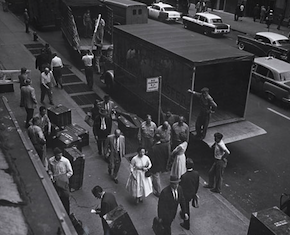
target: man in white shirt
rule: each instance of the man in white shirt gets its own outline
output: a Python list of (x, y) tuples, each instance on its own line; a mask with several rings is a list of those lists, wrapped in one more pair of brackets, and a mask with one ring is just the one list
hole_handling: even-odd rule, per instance
[(210, 170), (209, 171), (209, 183), (205, 185), (204, 184), (204, 188), (211, 188), (211, 191), (215, 193), (221, 193), (221, 189), (222, 185), (224, 171), (227, 165), (227, 157), (230, 153), (230, 152), (222, 140), (223, 136), (221, 133), (218, 132), (214, 134), (214, 136), (215, 142), (212, 147), (214, 150), (214, 157), (215, 159), (213, 164)]
[(52, 105), (54, 105), (52, 97), (52, 87), (54, 83), (54, 78), (52, 72), (48, 69), (50, 68), (46, 68), (45, 67), (44, 72), (42, 72), (40, 76), (41, 90), (41, 103), (44, 103), (44, 99), (47, 93), (51, 106)]
[(85, 68), (85, 74), (87, 82), (88, 87), (91, 89), (93, 88), (93, 61), (94, 55), (88, 50), (86, 54), (82, 57), (82, 60), (84, 64)]
[(49, 159), (49, 174), (51, 178), (54, 183), (55, 188), (68, 214), (70, 214), (69, 197), (69, 179), (73, 174), (72, 165), (71, 167), (70, 161), (66, 158), (62, 156), (62, 151), (58, 148), (56, 148), (52, 151), (54, 152), (54, 156)]
[(59, 84), (62, 90), (63, 89), (62, 78), (62, 71), (63, 65), (62, 61), (60, 57), (58, 57), (56, 53), (53, 53), (51, 63), (51, 69), (53, 72), (54, 77), (56, 81), (56, 86), (57, 88)]

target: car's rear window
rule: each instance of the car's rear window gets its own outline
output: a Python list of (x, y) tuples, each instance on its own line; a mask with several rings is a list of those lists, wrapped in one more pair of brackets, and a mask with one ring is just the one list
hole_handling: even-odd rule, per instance
[(175, 8), (169, 7), (164, 7), (164, 10), (167, 11), (175, 11)]
[(211, 22), (214, 23), (222, 23), (222, 20), (220, 19), (212, 19)]
[(290, 71), (282, 73), (280, 75), (280, 80), (283, 81), (290, 81)]

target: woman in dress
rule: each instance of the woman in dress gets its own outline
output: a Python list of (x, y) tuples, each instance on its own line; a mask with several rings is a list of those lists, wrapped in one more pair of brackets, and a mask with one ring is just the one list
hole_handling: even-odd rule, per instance
[(126, 189), (130, 192), (132, 196), (136, 198), (136, 203), (143, 202), (143, 196), (146, 197), (153, 192), (151, 177), (146, 177), (145, 174), (151, 167), (152, 165), (149, 157), (145, 155), (145, 148), (141, 147), (140, 146), (137, 150), (137, 155), (133, 157), (131, 161), (130, 168), (131, 173), (127, 182)]
[(171, 168), (171, 172), (170, 176), (175, 176), (179, 178), (187, 171), (186, 166), (186, 159), (185, 152), (187, 148), (188, 145), (187, 140), (187, 136), (183, 133), (181, 133), (180, 136), (181, 144), (178, 145), (172, 152), (171, 156), (175, 157), (174, 158), (173, 163)]

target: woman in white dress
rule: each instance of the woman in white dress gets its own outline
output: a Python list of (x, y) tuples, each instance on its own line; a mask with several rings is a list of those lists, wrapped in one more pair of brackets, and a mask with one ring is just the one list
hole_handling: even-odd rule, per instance
[(180, 136), (181, 144), (180, 144), (173, 150), (171, 155), (174, 156), (174, 160), (171, 168), (171, 172), (170, 176), (175, 176), (179, 178), (187, 171), (186, 166), (186, 159), (185, 152), (187, 148), (188, 144), (187, 141), (187, 137), (185, 134), (181, 133)]
[(136, 203), (143, 202), (143, 194), (145, 198), (146, 197), (150, 194), (151, 194), (153, 190), (152, 185), (151, 177), (145, 177), (145, 172), (149, 170), (150, 169), (152, 165), (149, 157), (145, 155), (145, 150), (142, 146), (137, 149), (137, 155), (133, 157), (131, 161), (130, 168), (131, 173), (128, 180), (126, 185), (126, 189), (130, 192), (132, 196), (136, 198)]

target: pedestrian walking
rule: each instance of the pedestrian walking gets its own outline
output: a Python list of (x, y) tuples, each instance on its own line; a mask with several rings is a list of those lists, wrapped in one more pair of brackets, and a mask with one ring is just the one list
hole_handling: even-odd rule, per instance
[(105, 154), (105, 142), (109, 134), (111, 134), (112, 125), (112, 121), (108, 114), (107, 110), (100, 108), (99, 111), (99, 115), (98, 115), (92, 120), (94, 121), (93, 128), (93, 132), (97, 143), (98, 149), (98, 154), (102, 156)]
[(160, 173), (165, 172), (168, 159), (168, 146), (166, 143), (162, 143), (161, 140), (161, 136), (157, 133), (154, 138), (155, 139), (154, 144), (152, 147), (151, 151), (149, 151), (149, 155), (152, 165), (150, 172), (152, 173), (152, 177), (153, 193), (155, 196), (159, 197), (161, 192)]
[(227, 165), (227, 157), (230, 153), (230, 152), (222, 140), (223, 136), (221, 133), (218, 132), (214, 134), (214, 138), (215, 142), (212, 147), (214, 151), (214, 162), (212, 166), (209, 171), (209, 183), (204, 185), (204, 188), (210, 188), (212, 192), (217, 193), (221, 193), (222, 184), (224, 171)]
[(93, 77), (93, 61), (94, 57), (93, 53), (92, 53), (88, 50), (84, 56), (82, 58), (83, 64), (84, 62), (85, 70), (85, 74), (88, 87), (91, 89), (93, 88), (93, 82), (94, 84)]
[(186, 210), (188, 213), (189, 219), (180, 224), (181, 226), (187, 230), (190, 230), (190, 201), (192, 201), (192, 205), (197, 206), (198, 201), (198, 197), (197, 193), (199, 188), (199, 174), (198, 172), (194, 170), (194, 163), (192, 159), (188, 158), (186, 161), (186, 164), (187, 172), (181, 176), (181, 180), (180, 185), (183, 191), (184, 196), (185, 200)]
[(152, 166), (152, 164), (149, 157), (145, 154), (145, 148), (141, 147), (138, 147), (137, 151), (137, 155), (132, 158), (130, 165), (130, 175), (127, 181), (126, 188), (135, 199), (137, 205), (140, 201), (142, 204), (143, 200), (143, 196), (146, 197), (152, 193), (152, 184), (151, 177), (147, 177), (145, 176), (145, 172), (149, 171)]
[(268, 30), (269, 31), (270, 26), (273, 22), (274, 17), (273, 13), (273, 9), (272, 11), (271, 9), (266, 17), (266, 22)]
[(216, 0), (210, 0), (211, 6), (211, 10), (212, 12), (216, 4)]
[(115, 110), (117, 107), (115, 103), (111, 99), (109, 95), (105, 95), (103, 99), (104, 100), (99, 103), (99, 107), (105, 109), (107, 112), (107, 116), (111, 118), (111, 119), (115, 119)]
[(238, 21), (239, 20), (240, 12), (240, 5), (238, 4), (235, 9), (234, 18), (235, 21)]
[[(52, 126), (49, 118), (47, 114), (47, 108), (44, 106), (40, 106), (39, 109), (39, 113), (34, 116), (34, 118), (39, 118), (39, 122), (38, 125), (41, 129), (47, 142), (51, 137), (51, 130)], [(30, 125), (32, 125), (33, 118), (30, 122)]]
[(244, 16), (244, 12), (245, 6), (243, 2), (241, 3), (239, 9), (240, 7), (239, 16), (239, 17), (243, 17)]
[(255, 23), (256, 19), (259, 19), (260, 11), (259, 3), (258, 5), (257, 3), (253, 10), (253, 20)]
[(110, 176), (112, 176), (113, 179), (116, 184), (118, 184), (118, 172), (120, 167), (121, 161), (121, 160), (125, 155), (125, 138), (121, 133), (120, 129), (116, 129), (114, 133), (114, 134), (109, 135), (106, 140), (105, 147), (106, 156), (109, 158), (108, 172)]
[(43, 70), (45, 71), (41, 73), (40, 78), (41, 97), (41, 103), (44, 103), (44, 99), (46, 95), (48, 96), (50, 104), (53, 105), (54, 105), (52, 95), (52, 88), (55, 83), (54, 77), (52, 72), (50, 71), (48, 67), (47, 67)]
[(260, 15), (260, 23), (264, 23), (266, 16), (266, 10), (265, 6), (261, 6)]
[(26, 111), (27, 115), (26, 118), (26, 122), (25, 127), (28, 128), (29, 126), (29, 122), (32, 118), (33, 116), (34, 110), (37, 106), (37, 102), (35, 93), (35, 89), (31, 86), (32, 82), (30, 78), (27, 78), (25, 83), (26, 85), (21, 87), (21, 96), (20, 107), (24, 107)]
[(152, 121), (152, 119), (151, 115), (147, 114), (146, 116), (146, 120), (145, 121), (141, 123), (141, 125), (139, 129), (138, 136), (139, 144), (144, 147), (146, 151), (149, 151), (151, 148), (153, 144), (154, 140), (154, 136), (157, 128), (156, 124)]
[(34, 116), (32, 120), (32, 125), (29, 126), (28, 131), (28, 135), (38, 155), (46, 170), (48, 170), (48, 165), (46, 157), (46, 140), (43, 132), (40, 126), (41, 125), (40, 120), (41, 119), (37, 116)]
[[(172, 152), (168, 162), (168, 169), (172, 168), (171, 169), (171, 171), (170, 175), (179, 178), (186, 172), (186, 158), (185, 153), (188, 145), (186, 133), (181, 133), (180, 136), (180, 140), (181, 142)], [(171, 165), (172, 162), (172, 167)]]
[(29, 30), (29, 22), (30, 18), (28, 12), (28, 10), (26, 9), (24, 9), (24, 13), (23, 18), (24, 16), (25, 29), (26, 27), (25, 32), (27, 33), (31, 32)]
[[(165, 163), (164, 168), (166, 168), (166, 164), (168, 160), (168, 158), (171, 152), (171, 127), (167, 121), (165, 121), (162, 125), (158, 127), (155, 133), (155, 136), (158, 135), (160, 136), (160, 142), (165, 146), (167, 146), (167, 151)], [(156, 142), (156, 139), (155, 140)]]
[(178, 122), (174, 123), (172, 126), (172, 147), (173, 149), (177, 146), (182, 143), (182, 139), (181, 141), (180, 137), (182, 133), (186, 136), (187, 142), (189, 139), (189, 129), (188, 125), (184, 122), (184, 116), (179, 116), (179, 118)]
[(199, 99), (200, 109), (200, 111), (195, 124), (196, 134), (196, 138), (201, 140), (205, 138), (206, 136), (207, 131), (210, 119), (212, 113), (214, 113), (217, 107), (217, 105), (212, 98), (209, 93), (209, 88), (205, 87), (201, 89), (201, 93), (193, 91), (190, 91), (193, 95)]
[(50, 67), (51, 61), (51, 55), (48, 55), (45, 50), (45, 48), (42, 48), (39, 55), (37, 55), (35, 63), (35, 68), (39, 70), (42, 73), (46, 67)]
[(176, 215), (177, 211), (178, 205), (180, 205), (182, 211), (182, 215), (183, 215), (185, 220), (189, 219), (187, 208), (186, 210), (185, 200), (181, 186), (179, 186), (180, 179), (174, 176), (170, 176), (170, 185), (164, 188), (161, 192), (158, 202), (158, 217), (162, 224), (164, 228), (164, 234), (162, 235), (171, 235), (171, 225)]
[(73, 174), (72, 166), (71, 166), (70, 162), (67, 158), (63, 157), (62, 152), (58, 147), (53, 150), (54, 156), (49, 159), (49, 174), (62, 203), (68, 215), (70, 214), (70, 205), (69, 198), (70, 194), (69, 185), (69, 179)]
[(62, 76), (62, 71), (63, 65), (62, 61), (60, 57), (58, 57), (56, 53), (53, 53), (52, 55), (51, 66), (51, 70), (55, 79), (56, 83), (56, 86), (57, 88), (59, 84), (62, 90), (63, 89)]
[(112, 193), (104, 191), (101, 186), (97, 185), (92, 189), (92, 193), (96, 198), (101, 200), (101, 205), (96, 208), (91, 210), (92, 213), (99, 214), (100, 218), (101, 218), (104, 234), (105, 235), (111, 235), (109, 226), (104, 218), (104, 214), (105, 215), (114, 209), (118, 206), (115, 196)]
[(92, 35), (92, 31), (93, 33), (92, 26), (92, 21), (90, 11), (89, 9), (84, 13), (83, 18), (83, 24), (85, 28), (84, 38), (85, 36), (85, 38), (93, 36)]
[[(100, 21), (97, 27), (97, 31), (96, 31), (94, 39), (94, 43), (96, 47), (95, 54), (95, 64), (96, 72), (97, 74), (101, 74), (100, 60), (102, 56), (103, 43), (104, 29), (105, 25), (105, 21), (102, 19), (100, 19)], [(97, 19), (95, 22), (96, 25), (97, 21)]]
[(28, 73), (27, 68), (23, 67), (22, 66), (20, 75), (18, 75), (18, 77), (20, 85), (20, 90), (23, 86), (27, 85), (25, 84), (27, 79), (28, 79)]

